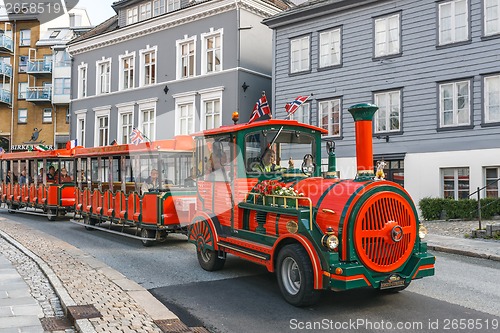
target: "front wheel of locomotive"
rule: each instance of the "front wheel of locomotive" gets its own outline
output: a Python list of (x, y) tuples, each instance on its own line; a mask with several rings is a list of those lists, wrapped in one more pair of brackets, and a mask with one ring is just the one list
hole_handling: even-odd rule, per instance
[[(155, 231), (144, 228), (142, 228), (141, 231), (141, 237), (144, 238), (154, 238), (155, 234)], [(143, 246), (148, 247), (152, 246), (154, 242), (154, 240), (150, 240), (142, 239), (141, 241), (143, 245)]]
[(219, 258), (217, 251), (213, 250), (214, 246), (214, 238), (210, 227), (206, 221), (199, 221), (194, 224), (190, 233), (190, 237), (196, 239), (197, 258), (200, 265), (204, 270), (209, 271), (214, 271), (222, 269), (225, 263), (225, 258)]
[(314, 276), (310, 259), (305, 250), (300, 244), (292, 244), (284, 247), (279, 253), (277, 259), (277, 274), (278, 284), (282, 294), (287, 302), (295, 306), (306, 306), (311, 305), (317, 302), (321, 295), (320, 291), (314, 289)]

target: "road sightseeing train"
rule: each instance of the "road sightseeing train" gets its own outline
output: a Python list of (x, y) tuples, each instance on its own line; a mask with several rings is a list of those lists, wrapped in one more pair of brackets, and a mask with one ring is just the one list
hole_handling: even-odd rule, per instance
[[(348, 109), (355, 121), (357, 174), (353, 180), (337, 178), (334, 140), (321, 140), (325, 129), (291, 120), (267, 120), (237, 125), (237, 113), (233, 115), (234, 125), (208, 130), (189, 136), (179, 136), (173, 139), (130, 145), (123, 145), (32, 153), (9, 153), (0, 155), (0, 199), (10, 212), (41, 210), (51, 219), (74, 211), (74, 222), (82, 224), (90, 230), (99, 229), (140, 239), (145, 246), (164, 239), (171, 232), (185, 232), (189, 242), (195, 244), (198, 261), (203, 270), (212, 271), (222, 269), (228, 253), (267, 267), (268, 271), (276, 273), (279, 287), (286, 301), (296, 306), (310, 305), (318, 300), (322, 290), (339, 291), (367, 287), (392, 292), (403, 290), (415, 279), (433, 275), (435, 257), (429, 253), (425, 242), (426, 230), (420, 223), (415, 205), (403, 187), (375, 175), (373, 165), (372, 138), (372, 118), (378, 107), (370, 104), (358, 104)], [(322, 144), (326, 141), (328, 168), (322, 171)], [(63, 167), (71, 175), (70, 180), (62, 176)]]

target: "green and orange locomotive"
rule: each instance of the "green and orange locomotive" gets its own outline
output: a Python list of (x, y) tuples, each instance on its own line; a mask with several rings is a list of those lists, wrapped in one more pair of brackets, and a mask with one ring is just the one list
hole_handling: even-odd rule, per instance
[(328, 153), (328, 171), (322, 173), (320, 169), (323, 129), (291, 120), (270, 120), (217, 128), (195, 135), (195, 159), (199, 177), (196, 212), (189, 228), (189, 241), (196, 244), (198, 260), (203, 269), (210, 271), (221, 269), (228, 253), (265, 266), (271, 272), (276, 272), (279, 286), (286, 301), (297, 306), (310, 305), (317, 301), (321, 290), (344, 290), (367, 287), (390, 291), (398, 291), (407, 287), (413, 279), (434, 275), (435, 257), (428, 253), (424, 239), (426, 231), (419, 221), (417, 211), (409, 194), (399, 184), (374, 177), (372, 139), (372, 118), (378, 107), (370, 104), (357, 104), (348, 109), (355, 121), (356, 137), (357, 175), (354, 179), (340, 179), (336, 177), (334, 145), (332, 141), (326, 142)]

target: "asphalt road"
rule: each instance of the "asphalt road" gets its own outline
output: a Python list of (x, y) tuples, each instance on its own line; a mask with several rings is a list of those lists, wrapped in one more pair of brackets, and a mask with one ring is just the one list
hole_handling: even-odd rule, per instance
[(319, 304), (308, 308), (294, 308), (282, 299), (275, 277), (263, 268), (230, 256), (223, 271), (206, 272), (199, 267), (193, 245), (188, 243), (185, 235), (170, 235), (167, 241), (149, 248), (143, 247), (140, 241), (98, 231), (87, 231), (81, 226), (64, 221), (48, 222), (45, 218), (1, 212), (0, 215), (23, 223), (57, 237), (92, 255), (148, 289), (190, 326), (204, 326), (213, 332), (319, 332), (323, 331), (354, 332), (500, 332), (500, 290), (499, 286), (500, 262), (437, 253), (436, 276), (415, 281), (404, 291), (397, 294), (381, 294), (375, 290), (367, 289), (339, 293), (325, 292)]

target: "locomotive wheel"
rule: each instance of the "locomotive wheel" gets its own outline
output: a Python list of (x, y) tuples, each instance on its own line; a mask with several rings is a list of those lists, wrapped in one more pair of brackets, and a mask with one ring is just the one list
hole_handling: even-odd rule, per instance
[(57, 217), (57, 210), (52, 208), (49, 208), (47, 212), (47, 217), (49, 221), (55, 221)]
[(206, 221), (199, 221), (193, 226), (190, 237), (196, 238), (197, 257), (200, 265), (204, 270), (209, 271), (214, 271), (222, 269), (225, 263), (225, 258), (219, 258), (218, 253), (212, 249), (214, 244), (214, 238), (212, 233), (210, 227)]
[[(155, 232), (153, 230), (145, 229), (147, 228), (142, 228), (141, 231), (141, 237), (144, 238), (152, 238), (155, 236)], [(152, 240), (141, 240), (143, 246), (148, 247), (153, 245), (154, 241)]]
[(287, 302), (295, 306), (307, 306), (315, 303), (319, 300), (321, 293), (314, 289), (314, 276), (310, 259), (305, 250), (300, 244), (291, 244), (286, 246), (279, 252), (277, 260), (277, 277), (279, 286), (282, 294)]

